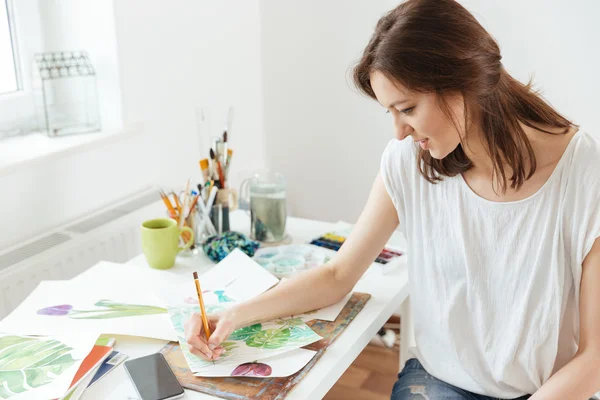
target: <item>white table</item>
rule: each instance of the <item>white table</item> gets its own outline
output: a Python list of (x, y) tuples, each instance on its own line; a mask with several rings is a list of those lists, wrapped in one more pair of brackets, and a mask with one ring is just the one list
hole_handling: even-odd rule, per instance
[[(393, 313), (399, 311), (402, 304), (405, 311), (409, 292), (406, 266), (401, 266), (383, 275), (375, 264), (355, 286), (354, 291), (370, 293), (372, 296), (363, 309), (329, 348), (301, 382), (290, 393), (287, 399), (320, 399), (326, 394)], [(201, 274), (214, 265), (202, 254), (192, 258), (179, 257), (176, 264), (172, 269), (164, 271), (154, 270), (148, 267), (142, 254), (127, 262), (127, 268), (135, 269), (142, 281), (169, 284), (189, 281), (192, 272), (197, 271)], [(137, 395), (122, 365), (120, 365), (95, 385), (84, 392), (82, 399), (137, 399)], [(115, 349), (126, 354), (132, 359), (154, 353), (165, 345), (165, 341), (138, 337), (111, 335), (117, 337)], [(335, 224), (295, 218), (289, 218), (287, 231), (292, 235), (294, 243), (305, 243), (311, 239), (332, 229)], [(248, 234), (249, 231), (249, 218), (243, 213), (233, 213), (231, 221), (233, 230)], [(186, 389), (185, 399), (215, 399), (215, 397)], [(89, 275), (100, 272), (93, 267), (79, 276)]]

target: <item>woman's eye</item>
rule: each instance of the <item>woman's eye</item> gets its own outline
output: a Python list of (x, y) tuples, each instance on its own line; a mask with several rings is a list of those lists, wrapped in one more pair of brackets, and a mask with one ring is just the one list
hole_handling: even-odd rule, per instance
[(407, 115), (411, 113), (414, 109), (416, 107), (412, 107), (399, 111), (402, 113)]
[(389, 114), (390, 112), (390, 110), (386, 110), (386, 114)]

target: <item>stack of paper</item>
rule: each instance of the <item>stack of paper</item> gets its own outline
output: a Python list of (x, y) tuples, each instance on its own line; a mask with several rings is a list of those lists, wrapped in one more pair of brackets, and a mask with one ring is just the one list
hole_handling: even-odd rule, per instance
[[(287, 376), (296, 372), (309, 362), (316, 352), (300, 348), (322, 339), (304, 321), (324, 317), (331, 320), (335, 319), (346, 301), (340, 303), (323, 312), (280, 319), (266, 323), (252, 325), (235, 331), (222, 345), (226, 350), (217, 361), (206, 361), (190, 352), (184, 335), (184, 324), (194, 313), (199, 312), (198, 298), (194, 282), (190, 282), (177, 287), (164, 288), (156, 294), (165, 302), (181, 348), (191, 370), (197, 376), (268, 376), (272, 377)], [(218, 312), (262, 293), (277, 284), (278, 280), (240, 250), (235, 250), (211, 270), (199, 278), (207, 313)]]
[[(178, 340), (191, 370), (198, 376), (289, 376), (307, 364), (316, 352), (300, 348), (321, 339), (305, 322), (315, 318), (333, 320), (343, 307), (347, 299), (334, 306), (314, 312), (254, 325), (236, 331), (222, 344), (227, 350), (218, 361), (206, 362), (190, 353), (185, 340), (183, 326), (192, 313), (199, 311), (198, 299), (192, 275), (181, 287), (174, 285), (163, 285), (160, 293), (154, 294), (152, 284), (132, 285), (133, 278), (128, 280), (116, 264), (110, 264), (99, 274), (78, 278), (68, 281), (44, 281), (8, 316), (0, 322), (0, 399), (39, 398), (56, 398), (76, 400), (85, 390), (127, 357), (111, 349), (114, 341), (95, 342), (100, 334), (117, 334), (150, 337), (167, 340)], [(208, 313), (218, 311), (261, 294), (279, 283), (277, 279), (239, 250), (236, 250), (200, 278)], [(120, 271), (120, 279), (114, 279), (111, 266)]]

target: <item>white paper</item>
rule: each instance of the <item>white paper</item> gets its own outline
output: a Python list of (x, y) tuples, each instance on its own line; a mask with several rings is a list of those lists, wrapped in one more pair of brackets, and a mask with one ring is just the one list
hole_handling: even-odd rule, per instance
[[(207, 307), (207, 313), (215, 312), (228, 307), (235, 303), (244, 301), (259, 295), (277, 284), (280, 281), (268, 272), (239, 249), (236, 249), (210, 270), (199, 277), (199, 281), (205, 305), (214, 307)], [(171, 285), (164, 285), (160, 287), (155, 287), (156, 294), (165, 304), (173, 307), (199, 304), (195, 283), (191, 273), (189, 281), (181, 284)]]
[[(93, 348), (98, 335), (80, 332), (72, 332), (51, 336), (29, 336), (11, 333), (0, 333), (0, 344), (4, 338), (6, 343), (0, 346), (0, 399), (20, 400), (31, 399), (49, 399), (62, 397), (67, 391), (75, 375), (84, 359)], [(20, 377), (26, 369), (25, 376), (31, 377), (35, 375), (38, 383), (45, 382), (39, 386), (33, 388), (20, 378), (15, 378), (15, 370)], [(13, 354), (18, 350), (20, 354), (16, 360), (10, 361), (8, 357), (9, 352)], [(27, 388), (28, 390), (18, 394), (12, 394), (9, 387), (16, 391)], [(15, 337), (10, 346), (7, 342), (9, 337)], [(62, 362), (58, 363), (51, 361), (56, 359), (57, 355)], [(26, 355), (28, 351), (32, 353)]]
[(289, 376), (297, 372), (305, 366), (315, 355), (316, 351), (309, 350), (300, 348), (283, 354), (258, 360), (252, 363), (246, 363), (247, 365), (229, 362), (215, 365), (195, 374), (195, 376), (210, 377), (238, 376), (262, 378), (285, 377)]
[[(221, 344), (226, 350), (217, 361), (206, 361), (190, 352), (184, 333), (184, 324), (192, 314), (199, 311), (199, 306), (190, 306), (188, 307), (169, 307), (169, 312), (174, 327), (178, 334), (178, 339), (181, 349), (191, 371), (201, 376), (229, 376), (230, 371), (224, 375), (223, 369), (215, 369), (219, 364), (237, 365), (248, 363), (286, 353), (315, 342), (322, 338), (318, 335), (299, 318), (287, 318), (261, 324), (257, 324), (237, 330)], [(291, 364), (290, 368), (295, 368), (295, 364)]]
[[(322, 339), (299, 318), (282, 319), (249, 327), (236, 331), (221, 344), (227, 350), (218, 361), (206, 361), (190, 353), (184, 334), (184, 324), (194, 312), (200, 312), (197, 293), (194, 281), (191, 276), (189, 282), (177, 285), (166, 285), (157, 289), (156, 294), (168, 308), (172, 323), (177, 334), (181, 349), (192, 372), (202, 376), (229, 376), (235, 368), (241, 364), (250, 363), (263, 359), (292, 352), (286, 364), (285, 359), (278, 360), (276, 374), (290, 374), (302, 368), (310, 359), (306, 353), (301, 356), (294, 356), (296, 350)], [(259, 295), (275, 285), (280, 281), (242, 252), (236, 249), (209, 271), (199, 277), (199, 281), (207, 313), (217, 312)], [(252, 373), (257, 366), (248, 367), (248, 373)]]
[[(349, 293), (339, 302), (327, 307), (298, 315), (292, 317), (300, 317), (303, 321), (307, 322), (315, 319), (329, 321), (335, 321), (335, 320), (346, 304), (351, 297), (353, 293)], [(290, 280), (287, 278), (283, 278), (279, 283), (283, 283)]]
[(352, 293), (349, 293), (339, 302), (330, 306), (311, 312), (298, 315), (305, 322), (316, 319), (320, 320), (331, 321), (335, 321), (338, 316), (352, 295)]
[(78, 400), (82, 395), (97, 372), (100, 366), (96, 366), (96, 367), (89, 371), (88, 373), (73, 390), (72, 394), (65, 396), (63, 400)]
[[(30, 295), (8, 316), (0, 322), (0, 331), (16, 332), (33, 335), (55, 335), (61, 332), (92, 332), (97, 334), (117, 334), (148, 337), (176, 341), (177, 337), (172, 327), (166, 310), (158, 299), (146, 288), (138, 282), (133, 282), (110, 285), (99, 283), (95, 285), (88, 284), (82, 285), (74, 281), (42, 281)], [(61, 315), (42, 315), (49, 314), (63, 314)]]
[(239, 249), (236, 249), (209, 271), (202, 275), (199, 280), (203, 290), (227, 289), (229, 295), (233, 297), (236, 301), (243, 301), (252, 298), (265, 291), (277, 284), (279, 280), (268, 272)]

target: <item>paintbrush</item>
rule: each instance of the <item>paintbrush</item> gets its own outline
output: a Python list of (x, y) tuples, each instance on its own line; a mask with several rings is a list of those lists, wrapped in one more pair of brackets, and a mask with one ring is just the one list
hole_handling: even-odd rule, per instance
[(218, 158), (217, 159), (215, 153), (211, 148), (210, 154), (211, 158), (216, 164), (217, 168), (218, 178), (221, 188), (225, 188), (225, 180), (222, 169), (221, 164)]
[(227, 158), (228, 152), (228, 133), (226, 129), (223, 134), (223, 151), (222, 155), (221, 155), (223, 159), (223, 163), (225, 167), (227, 166), (227, 162), (228, 162)]
[(209, 176), (211, 180), (213, 180), (218, 179), (217, 175), (215, 159), (216, 159), (216, 152), (212, 147), (209, 151)]

